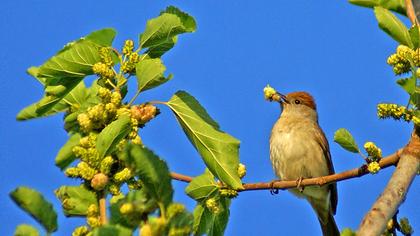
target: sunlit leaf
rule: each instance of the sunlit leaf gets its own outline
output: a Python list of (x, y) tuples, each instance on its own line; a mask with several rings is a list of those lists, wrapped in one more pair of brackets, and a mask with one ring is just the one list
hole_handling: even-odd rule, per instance
[(131, 122), (129, 116), (122, 116), (108, 125), (99, 133), (96, 144), (96, 148), (98, 152), (99, 158), (102, 158), (112, 153), (115, 149), (117, 145), (120, 141), (126, 137), (131, 130)]
[(351, 152), (355, 153), (359, 152), (359, 149), (353, 137), (347, 129), (341, 128), (335, 132), (334, 137), (334, 141), (340, 145), (343, 148)]
[(57, 155), (55, 161), (56, 166), (57, 166), (62, 170), (70, 165), (77, 158), (74, 154), (72, 150), (76, 145), (78, 145), (81, 138), (81, 136), (78, 132), (70, 137), (66, 143), (62, 146)]
[(377, 6), (380, 6), (386, 9), (397, 12), (398, 13), (404, 15), (406, 15), (406, 11), (405, 4), (404, 0), (349, 0), (349, 2), (355, 5), (356, 5), (364, 7), (373, 8)]
[(207, 169), (206, 169), (205, 173), (201, 175), (194, 178), (189, 184), (186, 188), (185, 190), (188, 196), (198, 201), (204, 199), (208, 197), (213, 193), (217, 191), (218, 191), (218, 186), (216, 182), (215, 181), (213, 174)]
[(386, 9), (382, 7), (375, 7), (374, 9), (375, 15), (376, 17), (380, 28), (398, 42), (411, 48), (413, 47), (413, 45), (411, 41), (410, 35), (407, 28), (393, 13)]
[(93, 204), (97, 205), (98, 200), (95, 192), (89, 190), (83, 186), (62, 186), (54, 192), (59, 199), (62, 203), (63, 211), (66, 216), (86, 216), (88, 207)]
[(34, 227), (30, 225), (24, 224), (20, 224), (16, 229), (13, 235), (16, 236), (38, 236), (40, 235), (37, 229)]
[(147, 54), (151, 56), (152, 58), (160, 56), (173, 47), (176, 42), (176, 36), (183, 33), (192, 32), (196, 31), (196, 24), (194, 18), (183, 12), (176, 7), (170, 6), (157, 17), (148, 21), (146, 25), (145, 31), (141, 34), (139, 39), (141, 48), (148, 48)]
[(219, 200), (219, 204), (220, 212), (216, 214), (211, 212), (209, 209), (202, 204), (198, 204), (194, 210), (194, 222), (193, 227), (194, 235), (201, 235), (216, 236), (223, 235), (227, 225), (229, 217), (230, 212), (229, 208), (230, 204), (230, 199), (222, 198)]
[(398, 84), (410, 95), (414, 93), (416, 89), (416, 83), (417, 79), (415, 75), (413, 75), (413, 76), (409, 78), (405, 78), (397, 80), (397, 84)]
[(142, 182), (147, 191), (147, 193), (159, 203), (161, 203), (165, 206), (168, 206), (172, 202), (173, 191), (171, 183), (171, 179), (168, 168), (166, 163), (157, 156), (151, 151), (145, 147), (138, 145), (129, 145), (127, 151), (128, 151), (129, 161), (134, 169), (136, 174)]
[(420, 47), (420, 30), (418, 25), (413, 25), (409, 30), (410, 37), (413, 44), (413, 49), (416, 49)]
[(162, 62), (160, 58), (156, 58), (154, 59), (146, 59), (139, 62), (136, 66), (136, 74), (138, 87), (138, 91), (144, 91), (158, 86), (166, 82), (172, 78), (172, 76), (164, 77), (164, 73), (166, 69)]
[(47, 232), (51, 233), (57, 230), (57, 215), (53, 208), (53, 205), (50, 203), (37, 191), (27, 187), (19, 187), (10, 193), (10, 196), (16, 204), (28, 213), (45, 228)]
[(241, 181), (238, 175), (237, 170), (239, 163), (239, 140), (219, 130), (216, 122), (209, 116), (205, 110), (194, 97), (183, 91), (179, 91), (173, 96), (167, 104), (174, 113), (184, 131), (191, 142), (200, 154), (209, 170), (219, 179), (234, 189), (241, 189), (242, 187)]

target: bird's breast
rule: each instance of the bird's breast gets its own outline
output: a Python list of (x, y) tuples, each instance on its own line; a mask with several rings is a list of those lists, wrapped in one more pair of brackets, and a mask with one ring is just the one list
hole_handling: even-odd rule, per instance
[(278, 177), (283, 180), (295, 180), (299, 178), (308, 178), (326, 175), (328, 174), (328, 169), (322, 148), (317, 140), (316, 133), (319, 128), (318, 123), (307, 120), (308, 121), (291, 122), (280, 119), (273, 127), (270, 139), (270, 158), (275, 172)]

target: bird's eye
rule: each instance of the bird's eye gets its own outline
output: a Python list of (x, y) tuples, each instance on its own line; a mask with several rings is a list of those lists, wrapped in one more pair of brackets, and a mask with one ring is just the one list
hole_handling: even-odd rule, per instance
[(295, 102), (294, 100), (295, 104), (300, 104), (301, 103), (300, 100), (295, 100)]

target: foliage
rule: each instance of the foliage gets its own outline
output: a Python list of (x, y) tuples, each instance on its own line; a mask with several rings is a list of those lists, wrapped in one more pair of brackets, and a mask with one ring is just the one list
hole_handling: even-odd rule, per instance
[[(194, 229), (195, 234), (222, 235), (228, 220), (230, 199), (242, 185), (238, 172), (239, 162), (239, 141), (221, 130), (202, 105), (192, 95), (180, 90), (167, 102), (152, 103), (145, 101), (138, 103), (137, 98), (141, 93), (158, 87), (172, 78), (171, 74), (165, 76), (166, 68), (161, 57), (176, 44), (179, 34), (195, 32), (196, 26), (194, 18), (175, 7), (170, 6), (157, 17), (147, 22), (144, 32), (139, 34), (137, 49), (134, 40), (126, 40), (123, 47), (120, 51), (112, 46), (117, 31), (109, 28), (102, 29), (69, 43), (55, 55), (40, 66), (28, 68), (28, 73), (44, 86), (44, 95), (39, 101), (23, 109), (17, 116), (17, 120), (26, 120), (64, 113), (64, 126), (69, 135), (69, 139), (57, 153), (56, 164), (69, 178), (80, 179), (81, 186), (62, 186), (56, 190), (56, 195), (61, 202), (64, 214), (69, 217), (76, 216), (86, 218), (86, 224), (76, 228), (72, 235), (131, 235), (137, 227), (144, 235), (189, 235)], [(142, 143), (138, 130), (143, 128), (161, 112), (155, 104), (165, 105), (172, 110), (188, 138), (199, 153), (208, 169), (206, 173), (212, 180), (214, 194), (209, 195), (215, 204), (206, 204), (206, 199), (199, 199), (191, 195), (198, 202), (194, 215), (186, 210), (182, 204), (174, 203), (172, 198), (173, 192), (170, 173), (165, 161), (161, 159)], [(42, 224), (48, 233), (57, 230), (56, 214), (50, 205), (37, 191), (21, 187), (10, 194), (13, 200)], [(39, 235), (32, 226), (22, 225), (17, 228), (17, 234)], [(137, 84), (133, 98), (127, 99), (128, 82), (134, 76)], [(111, 216), (108, 224), (104, 214), (107, 195), (112, 195), (109, 209)], [(90, 87), (85, 86), (84, 79), (92, 74), (98, 76)], [(194, 182), (196, 188), (205, 188), (206, 183), (197, 178)], [(129, 191), (123, 191), (123, 186), (128, 186)]]

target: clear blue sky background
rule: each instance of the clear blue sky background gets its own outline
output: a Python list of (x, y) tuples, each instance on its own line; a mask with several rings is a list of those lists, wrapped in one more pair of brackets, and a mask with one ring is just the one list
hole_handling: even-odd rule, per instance
[[(390, 154), (407, 142), (412, 126), (403, 122), (381, 121), (376, 118), (376, 103), (391, 102), (406, 104), (407, 96), (396, 84), (392, 69), (386, 65), (386, 58), (394, 51), (396, 44), (378, 28), (372, 10), (352, 6), (345, 1), (218, 1), (143, 1), (103, 1), (3, 0), (0, 4), (0, 68), (1, 82), (0, 91), (2, 95), (0, 127), (0, 235), (11, 235), (17, 225), (21, 223), (38, 224), (16, 207), (8, 196), (9, 192), (19, 185), (30, 186), (44, 193), (60, 213), (60, 206), (52, 191), (64, 184), (78, 184), (78, 181), (67, 179), (54, 165), (54, 158), (60, 147), (66, 142), (67, 136), (63, 129), (62, 115), (25, 122), (16, 122), (15, 116), (21, 108), (40, 99), (42, 87), (25, 73), (27, 67), (41, 64), (68, 42), (101, 28), (113, 27), (119, 31), (114, 45), (119, 48), (126, 38), (137, 39), (137, 35), (143, 30), (147, 19), (154, 17), (168, 5), (175, 5), (194, 16), (198, 24), (198, 30), (195, 34), (182, 35), (176, 47), (163, 58), (169, 72), (174, 73), (174, 80), (141, 96), (137, 101), (166, 100), (177, 90), (183, 89), (193, 94), (220, 124), (222, 129), (241, 140), (240, 159), (246, 164), (248, 172), (244, 182), (271, 181), (274, 177), (269, 158), (268, 139), (271, 128), (280, 113), (278, 105), (264, 101), (262, 90), (267, 83), (285, 93), (298, 90), (310, 91), (317, 100), (321, 124), (330, 142), (334, 165), (337, 172), (360, 166), (363, 162), (361, 158), (345, 151), (332, 141), (334, 132), (343, 126), (351, 131), (360, 145), (367, 141), (375, 141), (383, 150), (384, 154)], [(243, 192), (233, 203), (226, 235), (321, 235), (316, 217), (308, 204), (285, 191), (273, 197), (268, 191)], [(169, 162), (170, 170), (190, 175), (199, 175), (205, 168), (199, 156), (187, 139), (169, 110), (162, 107), (162, 114), (145, 128), (142, 136), (146, 145)], [(364, 215), (383, 189), (395, 168), (389, 168), (377, 174), (338, 183), (339, 199), (336, 220), (340, 228), (349, 227), (356, 229)], [(419, 181), (415, 180), (405, 203), (400, 209), (400, 215), (409, 217), (415, 230), (420, 233)], [(83, 223), (80, 219), (67, 219), (59, 213), (59, 232), (55, 235), (69, 235), (73, 228)], [(192, 210), (195, 203), (184, 194), (185, 183), (174, 182), (176, 200), (186, 204)]]

